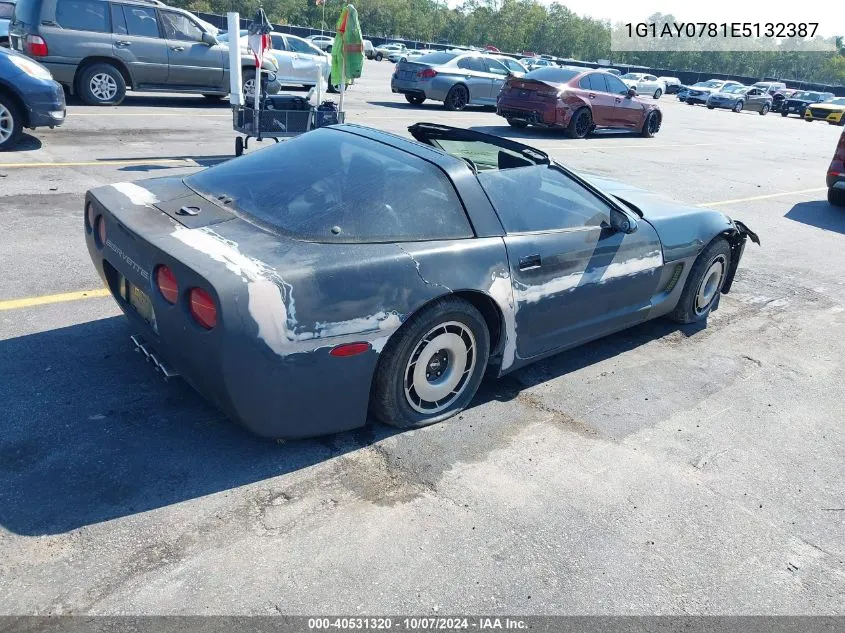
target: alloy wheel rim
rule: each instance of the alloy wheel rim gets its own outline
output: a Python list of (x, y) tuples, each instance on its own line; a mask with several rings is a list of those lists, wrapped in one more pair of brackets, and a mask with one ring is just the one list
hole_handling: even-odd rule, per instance
[(725, 261), (723, 256), (719, 256), (712, 261), (703, 278), (696, 295), (695, 306), (696, 314), (700, 315), (708, 310), (720, 289), (725, 269)]
[(113, 77), (106, 73), (97, 73), (90, 79), (89, 86), (92, 94), (100, 101), (108, 101), (114, 98), (118, 90), (117, 83)]
[(576, 125), (575, 129), (578, 136), (585, 136), (589, 129), (589, 114), (586, 112), (582, 112), (578, 117), (576, 121)]
[(6, 142), (12, 135), (14, 127), (14, 120), (10, 110), (4, 105), (0, 103), (0, 143)]
[(455, 93), (453, 99), (453, 104), (455, 108), (459, 110), (464, 108), (466, 104), (466, 96), (463, 89), (455, 89)]
[(255, 89), (255, 80), (251, 78), (244, 81), (243, 86), (243, 91), (245, 96), (254, 95)]
[(455, 402), (465, 391), (476, 364), (476, 344), (474, 335), (468, 327), (458, 321), (450, 321), (436, 326), (423, 336), (415, 348), (408, 361), (404, 374), (404, 391), (407, 402), (412, 409), (422, 414), (433, 415), (445, 410)]

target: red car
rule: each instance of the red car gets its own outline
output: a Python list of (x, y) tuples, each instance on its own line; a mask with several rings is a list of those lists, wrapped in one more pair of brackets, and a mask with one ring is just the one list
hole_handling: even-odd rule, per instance
[(529, 125), (564, 128), (571, 138), (584, 138), (597, 127), (625, 129), (635, 131), (646, 137), (652, 137), (659, 131), (662, 121), (662, 113), (650, 98), (648, 102), (636, 98), (636, 91), (627, 87), (618, 77), (605, 71), (580, 68), (543, 67), (532, 71), (521, 77), (510, 77), (502, 87), (497, 100), (497, 114), (505, 118), (511, 126), (523, 128)]
[(840, 137), (834, 156), (829, 166), (826, 178), (826, 183), (828, 187), (828, 200), (832, 205), (839, 206), (845, 206), (845, 129)]
[(500, 51), (497, 47), (490, 45), (486, 45), (485, 48), (486, 51), (496, 53), (500, 53)]

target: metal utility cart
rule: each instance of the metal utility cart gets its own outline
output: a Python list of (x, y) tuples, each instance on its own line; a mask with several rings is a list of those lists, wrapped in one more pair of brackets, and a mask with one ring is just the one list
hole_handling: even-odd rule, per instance
[(235, 137), (235, 155), (239, 157), (248, 146), (249, 139), (254, 138), (259, 141), (270, 138), (278, 142), (280, 138), (289, 138), (311, 130), (315, 120), (315, 108), (310, 106), (306, 109), (294, 110), (280, 110), (269, 108), (256, 109), (251, 106), (237, 106), (233, 107), (233, 127), (235, 131), (244, 135)]

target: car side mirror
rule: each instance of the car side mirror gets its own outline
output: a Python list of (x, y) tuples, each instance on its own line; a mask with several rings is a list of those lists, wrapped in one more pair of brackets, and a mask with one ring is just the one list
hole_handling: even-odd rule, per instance
[(612, 227), (618, 231), (627, 234), (635, 233), (638, 229), (638, 221), (632, 214), (620, 211), (619, 213), (613, 213), (611, 217)]
[(637, 92), (635, 88), (629, 86), (626, 96), (629, 98), (637, 96)]
[(217, 37), (207, 32), (203, 32), (202, 39), (203, 43), (209, 46), (214, 46), (219, 43)]

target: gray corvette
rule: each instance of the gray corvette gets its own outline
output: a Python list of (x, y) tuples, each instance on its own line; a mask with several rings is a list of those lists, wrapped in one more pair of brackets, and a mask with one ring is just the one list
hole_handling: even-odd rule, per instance
[(730, 288), (747, 239), (760, 240), (746, 226), (716, 211), (686, 206), (635, 188), (576, 175), (538, 150), (494, 136), (422, 122), (409, 128), (415, 141), (353, 124), (324, 128), (180, 179), (172, 177), (106, 186), (88, 191), (85, 202), (85, 236), (93, 263), (134, 328), (134, 344), (167, 376), (178, 374), (233, 419), (260, 435), (283, 438), (315, 436), (363, 426), (368, 415), (404, 429), (448, 419), (470, 403), (487, 368), (498, 374), (662, 315), (686, 323), (704, 320)]

